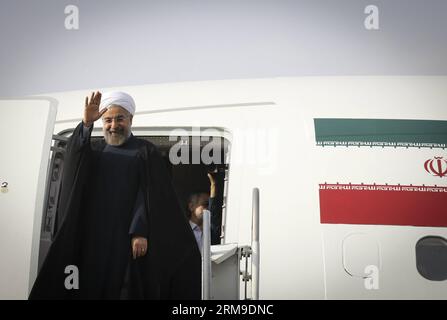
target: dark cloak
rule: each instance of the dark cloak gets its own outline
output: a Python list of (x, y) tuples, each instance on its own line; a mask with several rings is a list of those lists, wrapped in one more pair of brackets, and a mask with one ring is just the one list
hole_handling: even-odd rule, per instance
[[(104, 213), (92, 216), (92, 207), (96, 210), (105, 208), (100, 206), (118, 195), (111, 194), (106, 198), (95, 197), (98, 180), (91, 177), (99, 172), (98, 164), (106, 146), (105, 140), (81, 144), (80, 133), (82, 122), (76, 128), (68, 142), (58, 212), (58, 217), (62, 222), (35, 282), (29, 299), (116, 299), (123, 298), (123, 286), (125, 286), (125, 298), (136, 299), (201, 299), (201, 257), (189, 224), (181, 209), (164, 162), (156, 147), (148, 141), (131, 137), (137, 154), (135, 162), (125, 164), (138, 166), (138, 179), (130, 178), (127, 187), (132, 190), (129, 194), (137, 194), (136, 190), (141, 190), (144, 198), (147, 227), (148, 253), (143, 257), (133, 259), (131, 255), (131, 237), (127, 232), (132, 217), (126, 215), (121, 230), (116, 233), (116, 226), (119, 225), (117, 209), (106, 205), (106, 214), (110, 214), (111, 219), (104, 219)], [(65, 283), (69, 273), (65, 273), (66, 267), (72, 265), (77, 266), (79, 270), (79, 289), (66, 290)], [(123, 200), (126, 206), (135, 204), (135, 198), (129, 197)], [(99, 222), (103, 227), (92, 229), (92, 225), (97, 226)]]

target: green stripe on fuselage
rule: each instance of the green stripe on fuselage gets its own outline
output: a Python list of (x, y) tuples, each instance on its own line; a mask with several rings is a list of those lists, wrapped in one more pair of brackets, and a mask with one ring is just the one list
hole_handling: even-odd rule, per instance
[(429, 120), (410, 120), (388, 119), (336, 119), (320, 118), (314, 120), (316, 139), (317, 145), (345, 145), (388, 146), (427, 147), (436, 147), (445, 148), (447, 144), (447, 121)]

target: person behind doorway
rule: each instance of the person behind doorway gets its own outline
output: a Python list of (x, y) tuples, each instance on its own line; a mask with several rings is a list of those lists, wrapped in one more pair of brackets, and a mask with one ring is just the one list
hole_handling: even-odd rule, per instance
[(194, 193), (189, 197), (187, 215), (192, 230), (201, 253), (203, 246), (203, 215), (206, 209), (210, 212), (211, 221), (211, 245), (220, 244), (221, 228), (221, 220), (222, 204), (221, 197), (218, 197), (216, 192), (217, 186), (216, 179), (213, 173), (208, 173), (208, 178), (210, 182), (210, 193), (202, 192)]

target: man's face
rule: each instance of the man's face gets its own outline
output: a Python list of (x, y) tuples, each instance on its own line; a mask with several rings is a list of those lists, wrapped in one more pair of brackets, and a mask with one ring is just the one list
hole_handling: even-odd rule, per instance
[(131, 132), (132, 118), (131, 114), (126, 110), (120, 106), (114, 105), (107, 110), (102, 117), (103, 123), (103, 131), (105, 140), (107, 144), (114, 146), (118, 146), (124, 143), (130, 135)]
[(195, 219), (198, 223), (196, 224), (201, 225), (203, 222), (203, 211), (208, 208), (209, 199), (209, 195), (204, 193), (205, 194), (200, 194), (195, 204), (190, 204), (191, 213), (195, 218)]

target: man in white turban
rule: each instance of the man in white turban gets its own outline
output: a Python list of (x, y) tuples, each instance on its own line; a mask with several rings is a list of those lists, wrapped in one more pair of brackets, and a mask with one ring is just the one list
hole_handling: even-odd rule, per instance
[(99, 109), (101, 110), (104, 108), (108, 108), (111, 106), (116, 105), (120, 106), (125, 109), (133, 116), (135, 113), (135, 109), (136, 109), (134, 100), (133, 99), (129, 94), (122, 92), (115, 91), (113, 92), (109, 92), (105, 93), (101, 96), (100, 92), (96, 93), (99, 94), (99, 99), (101, 99), (101, 101)]
[[(29, 297), (35, 299), (145, 299), (201, 299), (201, 257), (190, 227), (181, 209), (164, 162), (156, 147), (148, 141), (137, 138), (131, 132), (132, 119), (135, 112), (135, 103), (131, 96), (122, 92), (110, 92), (101, 97), (101, 92), (92, 93), (90, 100), (86, 96), (83, 120), (77, 127), (67, 143), (61, 191), (57, 214), (58, 228), (57, 233)], [(79, 289), (67, 290), (65, 268), (71, 265), (79, 268)], [(98, 140), (90, 139), (94, 122), (102, 117), (104, 139)]]
[[(98, 116), (96, 106), (99, 106), (99, 117), (102, 116), (103, 122), (103, 131), (105, 140), (109, 145), (118, 146), (124, 143), (131, 136), (131, 128), (133, 116), (135, 113), (135, 103), (132, 97), (125, 92), (107, 92), (102, 96), (100, 92), (92, 93), (89, 108), (88, 96), (85, 101), (86, 107), (84, 113), (84, 134), (88, 130)], [(93, 105), (94, 109), (91, 108)]]

